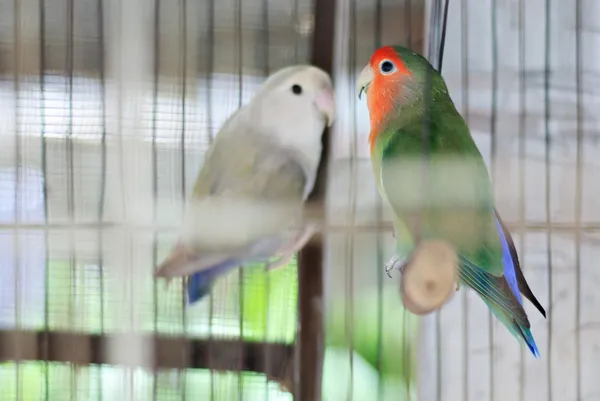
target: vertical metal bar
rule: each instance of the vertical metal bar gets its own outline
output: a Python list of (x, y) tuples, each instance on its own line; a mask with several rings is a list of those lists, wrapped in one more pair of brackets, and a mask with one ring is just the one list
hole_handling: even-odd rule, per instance
[[(73, 56), (74, 48), (73, 42), (74, 36), (74, 0), (67, 0), (67, 18), (66, 41), (67, 46), (66, 53), (66, 66), (68, 83), (67, 87), (68, 93), (68, 126), (65, 144), (66, 144), (66, 158), (67, 164), (66, 168), (67, 210), (70, 226), (73, 227), (75, 222), (74, 168), (73, 151), (73, 86), (74, 60)], [(76, 270), (75, 248), (73, 230), (71, 229), (68, 234), (69, 246), (69, 262), (71, 278), (69, 305), (69, 326), (73, 329), (75, 314), (75, 303), (76, 297), (75, 288), (77, 275)], [(72, 369), (71, 374), (72, 384), (74, 388), (74, 372)], [(71, 399), (75, 398), (71, 387)]]
[[(301, 36), (297, 32), (295, 36), (294, 47), (294, 61), (297, 65), (299, 63), (299, 59), (300, 41)], [(293, 0), (292, 19), (293, 24), (299, 25), (299, 0)]]
[[(382, 369), (383, 363), (383, 294), (384, 290), (383, 285), (383, 273), (381, 267), (384, 265), (382, 251), (382, 243), (381, 238), (382, 234), (381, 223), (376, 235), (377, 254), (376, 259), (375, 271), (377, 275), (377, 327), (378, 327), (376, 351), (376, 367), (378, 375), (377, 399), (380, 401), (384, 399), (384, 386)], [(380, 198), (378, 197), (376, 208), (376, 217), (379, 224), (383, 219), (383, 212)], [(402, 348), (404, 354), (408, 349), (406, 340), (409, 332), (403, 324), (403, 341)], [(410, 358), (405, 355), (403, 359), (405, 371), (410, 371)], [(405, 377), (409, 377), (408, 373)]]
[[(432, 101), (432, 96), (431, 92), (432, 84), (432, 73), (428, 70), (426, 74), (425, 87), (423, 122), (423, 128), (421, 142), (421, 151), (422, 149), (420, 170), (421, 182), (426, 183), (428, 180), (428, 168), (431, 137), (430, 133), (431, 111), (430, 105)], [(436, 43), (439, 48), (440, 42), (436, 40), (440, 26), (441, 0), (434, 0), (430, 10), (431, 14), (430, 17), (428, 45), (428, 58), (432, 66), (438, 65), (440, 60), (437, 60)], [(441, 310), (435, 310), (435, 331), (436, 357), (436, 400), (441, 401), (442, 397), (442, 363), (441, 340)], [(418, 209), (418, 223), (416, 228), (415, 243), (420, 243), (422, 236), (422, 225), (423, 206)], [(426, 192), (427, 185), (423, 184), (421, 192), (420, 204), (424, 206), (427, 196)]]
[[(67, 183), (67, 210), (70, 226), (74, 228), (75, 222), (75, 201), (74, 178), (73, 135), (73, 91), (74, 57), (74, 0), (67, 0), (67, 17), (66, 42), (67, 46), (66, 53), (66, 67), (68, 79), (68, 126), (66, 140), (66, 149), (67, 169), (66, 173)], [(73, 230), (71, 229), (68, 236), (69, 244), (69, 263), (71, 276), (69, 306), (69, 325), (72, 330), (75, 323), (76, 307), (77, 264), (75, 254), (75, 242)], [(76, 370), (72, 365), (70, 375), (70, 400), (76, 400), (75, 390), (77, 382)]]
[[(344, 250), (345, 255), (349, 258), (347, 272), (345, 276), (345, 291), (344, 314), (347, 345), (349, 355), (349, 378), (346, 390), (346, 400), (351, 401), (354, 399), (353, 387), (354, 379), (354, 319), (353, 311), (354, 301), (353, 297), (354, 283), (354, 256), (353, 252), (354, 246), (355, 233), (352, 231), (346, 234), (346, 238)], [(348, 195), (350, 215), (349, 223), (350, 227), (354, 227), (355, 223), (356, 205), (356, 167), (357, 145), (358, 138), (357, 129), (356, 97), (350, 96), (350, 106), (353, 111), (352, 116), (352, 139), (350, 143), (350, 167), (348, 170)], [(349, 65), (348, 84), (352, 88), (356, 81), (356, 75), (357, 31), (358, 27), (357, 20), (357, 4), (356, 0), (350, 0), (349, 5), (349, 16), (350, 20), (349, 29), (349, 55), (348, 59)]]
[[(74, 7), (75, 3), (74, 0), (67, 0), (67, 50), (66, 55), (67, 59), (68, 89), (68, 126), (66, 142), (67, 174), (67, 205), (70, 224), (71, 228), (75, 227), (75, 184), (74, 161), (73, 126), (74, 99), (73, 96), (74, 74)], [(75, 319), (77, 311), (77, 287), (78, 283), (77, 260), (75, 254), (75, 239), (73, 229), (69, 230), (69, 243), (71, 282), (71, 290), (70, 305), (71, 311), (69, 325), (72, 330), (78, 319)], [(72, 365), (71, 372), (70, 400), (74, 400), (77, 398), (76, 391), (78, 382), (77, 369)]]
[(436, 401), (442, 401), (442, 374), (443, 376), (442, 363), (443, 363), (441, 341), (442, 343), (441, 324), (441, 310), (437, 310), (435, 313), (435, 327), (436, 349), (437, 356), (436, 375)]
[[(114, 310), (122, 325), (121, 333), (116, 333), (108, 338), (108, 343), (104, 345), (108, 360), (113, 362), (124, 361), (128, 364), (138, 364), (144, 366), (155, 366), (155, 350), (150, 341), (140, 334), (143, 330), (143, 309), (140, 305), (144, 282), (134, 279), (148, 272), (136, 259), (136, 243), (133, 229), (141, 217), (132, 206), (139, 204), (144, 195), (142, 186), (135, 178), (143, 149), (140, 148), (145, 129), (142, 119), (144, 97), (150, 90), (151, 52), (152, 34), (150, 30), (152, 19), (152, 8), (148, 8), (146, 3), (135, 0), (114, 2), (111, 15), (113, 46), (107, 48), (114, 50), (111, 59), (115, 62), (114, 71), (115, 89), (113, 93), (115, 105), (116, 161), (119, 175), (120, 205), (124, 224), (120, 243), (115, 244), (119, 254), (112, 252), (117, 260), (115, 263), (126, 263), (129, 269), (115, 269), (116, 288), (114, 294), (120, 302), (118, 308)], [(133, 369), (126, 369), (124, 373), (128, 381), (133, 381), (136, 373)], [(139, 388), (131, 385), (130, 397), (134, 398)], [(127, 341), (135, 335), (139, 341)], [(125, 23), (125, 19), (132, 15), (136, 15)]]
[[(181, 87), (181, 101), (182, 113), (180, 138), (181, 146), (180, 152), (181, 180), (181, 196), (182, 208), (185, 208), (186, 196), (186, 146), (185, 142), (186, 134), (186, 123), (187, 121), (186, 114), (187, 74), (187, 0), (181, 0), (180, 7), (180, 17), (181, 23), (180, 27), (181, 61), (181, 72), (182, 76)], [(182, 280), (181, 288), (182, 288), (182, 305), (181, 313), (183, 334), (187, 335), (188, 322), (187, 319), (187, 309), (188, 305), (187, 301), (186, 280)], [(182, 401), (186, 401), (186, 369), (181, 370)], [(187, 349), (184, 349), (181, 356), (183, 362), (187, 361), (188, 356)]]
[[(182, 114), (180, 138), (181, 146), (180, 152), (181, 182), (181, 191), (182, 203), (185, 203), (186, 195), (186, 156), (185, 151), (186, 147), (185, 143), (186, 117), (186, 108), (187, 78), (187, 0), (181, 0), (180, 9), (181, 29), (180, 33), (181, 55), (181, 70), (182, 78), (181, 85), (182, 87), (181, 92)], [(183, 311), (185, 315), (185, 306)], [(185, 295), (185, 287), (183, 292)]]
[[(496, 0), (491, 0), (491, 34), (492, 68), (492, 90), (490, 126), (491, 151), (490, 166), (492, 182), (492, 190), (494, 193), (496, 177), (497, 141), (497, 132), (496, 128), (497, 116), (498, 69), (498, 50), (497, 27), (497, 5)], [(490, 309), (488, 312), (489, 332), (490, 354), (489, 387), (490, 393), (489, 400), (494, 401), (495, 382), (494, 377), (495, 370), (494, 368), (495, 364), (494, 327), (494, 318)]]
[[(214, 60), (215, 30), (215, 0), (207, 0), (207, 10), (206, 8), (208, 36), (207, 42), (208, 52), (206, 59), (206, 105), (207, 123), (208, 143), (211, 144), (213, 140), (213, 118), (212, 120), (213, 105), (212, 92)], [(214, 340), (213, 326), (214, 312), (214, 298), (212, 290), (209, 295), (208, 337), (211, 342)], [(216, 394), (215, 391), (218, 373), (211, 369), (210, 372), (210, 401), (215, 401)], [(210, 364), (213, 360), (213, 356), (210, 351), (207, 358)]]
[[(14, 48), (14, 57), (13, 90), (15, 113), (15, 134), (14, 187), (14, 219), (15, 227), (13, 231), (14, 273), (14, 292), (15, 296), (14, 303), (15, 329), (20, 330), (22, 324), (20, 316), (20, 234), (16, 227), (20, 220), (20, 209), (19, 200), (21, 155), (19, 105), (20, 88), (21, 34), (21, 13), (19, 0), (14, 0), (13, 4), (14, 16), (13, 34)], [(21, 366), (18, 360), (15, 365), (16, 395), (16, 399), (21, 399), (22, 395), (21, 384)], [(17, 340), (17, 348), (21, 347), (21, 343)]]
[[(266, 78), (269, 74), (270, 66), (270, 44), (269, 9), (269, 0), (262, 0), (262, 31), (258, 42), (262, 43), (262, 55), (259, 50), (255, 53), (263, 58), (263, 74)], [(271, 277), (265, 263), (265, 291), (266, 295), (265, 304), (265, 318), (264, 329), (265, 337), (262, 341), (269, 343), (269, 325), (270, 321), (269, 316), (270, 303)], [(264, 370), (267, 372), (271, 372), (271, 347), (266, 347), (265, 352), (266, 365)], [(265, 400), (269, 401), (270, 397), (269, 386), (269, 380), (267, 375), (265, 382)], [(295, 36), (295, 51), (297, 55), (297, 43), (298, 33)], [(261, 65), (261, 61), (257, 59), (257, 65)], [(296, 23), (297, 19), (292, 22)]]
[[(47, 168), (46, 118), (46, 89), (45, 85), (46, 57), (46, 29), (45, 0), (39, 0), (40, 43), (40, 70), (39, 74), (40, 86), (40, 104), (41, 130), (40, 134), (41, 144), (41, 158), (43, 181), (43, 187), (44, 217), (46, 226), (49, 222), (48, 217), (48, 192), (47, 183), (48, 179)], [(49, 300), (50, 280), (49, 245), (48, 230), (44, 230), (45, 254), (44, 287), (44, 337), (42, 341), (44, 364), (44, 400), (49, 401), (49, 364), (48, 359), (49, 349), (48, 336), (50, 328), (49, 321)]]
[(545, 21), (545, 57), (544, 80), (544, 105), (545, 153), (546, 214), (547, 236), (548, 281), (548, 331), (547, 354), (546, 358), (547, 364), (548, 401), (552, 401), (553, 396), (552, 391), (552, 314), (553, 308), (552, 303), (553, 299), (552, 282), (553, 263), (552, 262), (552, 237), (551, 214), (551, 167), (550, 148), (551, 144), (550, 127), (550, 85), (551, 47), (551, 0), (546, 0)]
[[(243, 25), (242, 0), (236, 0), (236, 18), (237, 48), (238, 72), (238, 108), (242, 107), (243, 99), (243, 31), (242, 27)], [(243, 360), (244, 356), (244, 283), (244, 266), (241, 266), (238, 270), (238, 290), (239, 324), (240, 334), (239, 339), (240, 359)], [(238, 374), (238, 400), (243, 401), (244, 383), (244, 378), (243, 367), (240, 366)]]
[[(440, 329), (439, 311), (435, 311), (435, 315), (425, 319), (419, 318), (419, 335), (427, 339), (419, 342), (418, 351), (420, 356), (434, 355), (435, 359), (430, 357), (426, 365), (435, 363), (436, 379), (431, 379), (431, 373), (419, 366), (416, 372), (417, 390), (422, 394), (426, 394), (437, 399), (441, 396), (441, 378), (440, 343)], [(417, 2), (418, 17), (414, 20), (420, 20), (424, 29), (419, 32), (413, 42), (421, 46), (412, 46), (414, 51), (424, 54), (427, 46), (429, 60), (433, 63), (434, 45), (435, 13), (432, 6), (429, 10), (423, 2)], [(427, 156), (429, 149), (429, 121), (430, 115), (428, 105), (431, 101), (431, 72), (425, 74), (425, 95), (423, 101), (425, 109), (423, 113), (421, 143), (422, 152), (421, 159), (421, 166), (422, 182), (426, 179), (427, 167)], [(406, 399), (410, 399), (410, 390), (407, 385)], [(405, 355), (409, 355), (413, 352), (407, 349)], [(429, 38), (423, 37), (427, 29)], [(419, 236), (417, 227), (415, 238)], [(406, 317), (403, 322), (411, 322)], [(409, 375), (407, 379), (411, 380), (413, 375)], [(409, 310), (405, 312), (406, 316), (410, 314)], [(429, 16), (429, 25), (426, 23)], [(435, 387), (435, 393), (431, 389)], [(432, 324), (434, 329), (432, 334)], [(435, 352), (431, 349), (435, 347)], [(422, 189), (425, 190), (425, 184)]]
[[(208, 0), (206, 14), (207, 12), (208, 38), (207, 43), (208, 50), (208, 54), (206, 58), (206, 103), (207, 123), (209, 139), (209, 143), (211, 143), (213, 138), (212, 107), (212, 91), (214, 59), (215, 26), (214, 22), (215, 18), (215, 0)], [(212, 302), (212, 294), (211, 296), (211, 304)]]
[[(463, 103), (463, 116), (468, 126), (469, 123), (469, 73), (468, 58), (469, 52), (468, 43), (468, 0), (461, 0), (461, 39), (462, 61)], [(462, 299), (463, 321), (462, 332), (463, 330), (463, 350), (464, 354), (463, 359), (463, 393), (464, 401), (469, 401), (469, 342), (468, 315), (469, 311), (468, 292), (463, 290)]]
[(238, 68), (237, 72), (238, 76), (238, 107), (241, 107), (243, 103), (243, 25), (242, 0), (236, 0), (236, 6), (235, 10), (237, 43), (236, 55), (238, 62)]
[[(520, 107), (519, 120), (519, 164), (520, 178), (519, 183), (520, 205), (520, 239), (519, 247), (521, 254), (521, 259), (525, 261), (525, 256), (526, 248), (525, 244), (526, 232), (525, 228), (526, 216), (526, 194), (525, 190), (526, 172), (526, 141), (525, 143), (526, 133), (527, 105), (526, 98), (526, 51), (525, 28), (525, 8), (526, 0), (519, 0), (519, 14), (518, 18), (519, 32), (519, 103)], [(520, 353), (519, 397), (519, 401), (525, 401), (525, 350), (521, 346)]]
[(442, 67), (444, 51), (445, 46), (446, 32), (448, 15), (449, 7), (449, 0), (446, 0), (444, 8), (442, 24), (441, 29), (441, 34), (438, 53), (438, 66), (437, 68), (440, 73), (442, 72)]
[[(14, 9), (13, 42), (14, 40), (13, 86), (13, 90), (15, 113), (15, 133), (14, 138), (15, 142), (14, 181), (14, 222), (16, 227), (20, 221), (20, 199), (19, 195), (21, 182), (20, 179), (21, 157), (22, 152), (21, 147), (20, 116), (19, 110), (21, 83), (20, 73), (21, 49), (21, 13), (19, 0), (14, 0), (13, 5)], [(19, 287), (15, 287), (15, 293), (19, 293)], [(19, 276), (17, 271), (15, 277)], [(16, 326), (19, 326), (18, 321)]]
[(407, 47), (412, 49), (412, 0), (404, 0), (405, 2), (405, 24), (407, 28), (407, 37), (406, 39)]
[[(322, 309), (323, 291), (323, 250), (322, 239), (316, 238), (308, 243), (300, 253), (298, 259), (298, 278), (299, 330), (297, 342), (296, 365), (297, 384), (295, 386), (295, 399), (301, 401), (320, 401), (324, 350), (323, 313)], [(336, 0), (314, 0), (314, 14), (315, 22), (312, 43), (312, 52), (311, 63), (332, 75), (333, 65)], [(329, 150), (329, 133), (326, 129), (323, 135), (323, 146), (322, 155), (314, 188), (309, 198), (309, 202), (321, 205), (324, 218), (324, 201), (326, 185), (326, 178)]]
[[(98, 223), (103, 224), (105, 205), (106, 177), (106, 159), (107, 155), (106, 140), (107, 129), (106, 122), (105, 69), (105, 43), (104, 20), (104, 0), (98, 0), (97, 6), (97, 10), (99, 21), (99, 66), (99, 70), (101, 90), (101, 111), (102, 115), (101, 150), (101, 167), (100, 197), (98, 205)], [(103, 235), (100, 233), (98, 238), (100, 255), (99, 256), (100, 287), (101, 295), (100, 312), (101, 316), (100, 327), (102, 334), (104, 331), (104, 289), (103, 254)]]
[[(441, 328), (441, 309), (436, 312), (436, 342), (438, 355), (437, 374), (437, 400), (441, 401), (442, 383), (442, 360), (441, 343), (442, 339)], [(443, 11), (443, 17), (439, 28), (441, 29), (438, 47), (437, 68), (440, 75), (442, 71), (443, 59), (445, 44), (449, 6), (449, 0), (446, 0)], [(441, 7), (441, 1), (436, 3), (438, 10), (436, 10), (436, 15), (438, 15)], [(433, 54), (433, 43), (430, 43), (430, 53)]]
[[(101, 102), (102, 123), (101, 142), (101, 170), (100, 197), (98, 207), (98, 222), (102, 224), (104, 217), (105, 203), (107, 158), (106, 137), (107, 132), (105, 78), (105, 47), (104, 12), (104, 0), (98, 0), (97, 4), (99, 49), (98, 53), (101, 94), (100, 92)], [(98, 228), (98, 249), (99, 253), (98, 258), (99, 279), (100, 301), (100, 332), (104, 335), (104, 317), (105, 313), (104, 304), (105, 300), (104, 271), (104, 261), (103, 230)], [(103, 376), (102, 378), (103, 367), (98, 366), (98, 401), (103, 401)]]
[[(381, 242), (382, 230), (383, 210), (381, 196), (376, 196), (376, 216), (378, 228), (376, 235), (376, 263), (374, 267), (377, 278), (377, 325), (378, 329), (377, 336), (377, 346), (376, 366), (378, 374), (378, 378), (377, 397), (378, 401), (383, 400), (384, 394), (384, 387), (382, 371), (383, 335), (383, 276), (382, 267), (384, 264), (382, 252), (382, 240)], [(383, 0), (377, 0), (375, 11), (375, 25), (376, 29), (375, 40), (375, 49), (381, 48), (383, 25), (382, 16)], [(405, 354), (407, 333), (407, 327), (403, 324), (402, 346), (403, 354)], [(403, 358), (404, 363), (403, 367), (408, 370), (406, 362), (410, 363), (410, 358)], [(353, 73), (357, 65), (352, 65)], [(356, 116), (356, 110), (354, 114)]]
[(437, 66), (437, 61), (436, 44), (439, 44), (438, 38), (439, 32), (440, 23), (441, 7), (441, 0), (432, 0), (430, 20), (429, 29), (428, 35), (429, 35), (428, 42), (429, 40), (428, 49), (428, 59), (433, 66)]
[[(152, 137), (152, 183), (153, 205), (153, 221), (155, 225), (157, 221), (158, 175), (158, 160), (157, 137), (157, 117), (160, 64), (160, 10), (161, 0), (154, 0), (154, 21), (153, 44), (153, 74), (152, 117), (151, 133)], [(158, 333), (158, 284), (156, 279), (153, 279), (153, 332)], [(157, 265), (158, 259), (158, 235), (156, 230), (153, 230), (153, 239), (152, 264), (153, 268)], [(153, 376), (153, 386), (152, 397), (153, 401), (157, 401), (158, 397), (158, 371), (155, 369)]]
[(580, 330), (581, 324), (581, 231), (582, 209), (583, 187), (583, 142), (584, 138), (583, 127), (583, 98), (582, 94), (583, 74), (583, 67), (581, 43), (582, 41), (581, 35), (583, 19), (583, 8), (581, 0), (575, 0), (575, 9), (576, 41), (575, 46), (576, 58), (575, 62), (576, 66), (577, 118), (577, 146), (576, 155), (577, 171), (576, 184), (575, 207), (575, 221), (576, 225), (575, 238), (575, 244), (576, 294), (576, 300), (575, 321), (576, 325), (575, 350), (575, 363), (576, 361), (575, 374), (577, 383), (576, 400), (582, 400), (581, 358), (581, 334)]

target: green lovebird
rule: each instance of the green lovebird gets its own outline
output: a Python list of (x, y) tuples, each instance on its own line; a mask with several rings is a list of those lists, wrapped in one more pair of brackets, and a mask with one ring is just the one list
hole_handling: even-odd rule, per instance
[(422, 55), (400, 46), (386, 46), (375, 51), (358, 78), (358, 96), (366, 92), (370, 119), (369, 144), (373, 170), (380, 195), (388, 202), (394, 212), (394, 226), (398, 254), (407, 258), (401, 264), (399, 255), (392, 258), (392, 265), (406, 266), (415, 247), (422, 240), (444, 240), (454, 247), (458, 256), (458, 280), (477, 292), (494, 314), (517, 339), (522, 339), (535, 357), (539, 357), (539, 351), (531, 332), (528, 318), (523, 306), (521, 294), (529, 300), (545, 318), (545, 311), (533, 294), (524, 277), (512, 238), (495, 209), (491, 182), (485, 164), (465, 122), (454, 106), (443, 78)]

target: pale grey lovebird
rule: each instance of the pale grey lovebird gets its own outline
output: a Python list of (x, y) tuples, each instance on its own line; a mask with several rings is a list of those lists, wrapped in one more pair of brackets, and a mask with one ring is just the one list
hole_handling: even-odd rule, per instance
[(267, 270), (286, 265), (296, 252), (302, 248), (317, 229), (317, 225), (303, 218), (303, 205), (314, 184), (322, 150), (321, 136), (326, 126), (331, 126), (335, 118), (335, 104), (332, 83), (328, 74), (315, 66), (301, 65), (281, 69), (268, 78), (251, 101), (235, 112), (225, 123), (217, 134), (200, 171), (187, 206), (179, 241), (157, 270), (154, 276), (168, 278), (180, 276), (189, 276), (187, 285), (188, 303), (194, 303), (209, 293), (215, 279), (234, 268), (248, 263), (267, 262)]

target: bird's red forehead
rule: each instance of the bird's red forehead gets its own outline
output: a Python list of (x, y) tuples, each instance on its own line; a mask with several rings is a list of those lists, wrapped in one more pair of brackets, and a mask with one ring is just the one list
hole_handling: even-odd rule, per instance
[(379, 64), (383, 60), (389, 60), (393, 62), (396, 66), (399, 72), (403, 75), (410, 75), (410, 72), (406, 66), (403, 60), (394, 49), (393, 47), (389, 46), (384, 46), (375, 51), (372, 55), (370, 61), (370, 65), (374, 71), (378, 71)]
[[(398, 54), (394, 48), (390, 46), (386, 46), (380, 48), (373, 53), (369, 63), (373, 73), (373, 77), (368, 94), (367, 101), (370, 114), (371, 128), (369, 139), (370, 150), (373, 150), (376, 141), (379, 135), (383, 123), (389, 114), (394, 111), (394, 99), (398, 98), (402, 91), (401, 84), (405, 77), (410, 77), (412, 73), (408, 69), (404, 61)], [(384, 75), (380, 72), (379, 65), (384, 60), (390, 60), (396, 67), (396, 71), (390, 74)]]

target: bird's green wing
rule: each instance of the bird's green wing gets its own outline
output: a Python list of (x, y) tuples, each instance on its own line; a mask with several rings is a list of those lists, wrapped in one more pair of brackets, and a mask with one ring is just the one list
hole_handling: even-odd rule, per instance
[(404, 223), (406, 230), (414, 236), (445, 239), (452, 243), (460, 254), (494, 276), (503, 276), (502, 251), (493, 218), (493, 202), (489, 177), (484, 162), (461, 117), (457, 114), (457, 118), (447, 118), (444, 125), (432, 121), (427, 159), (423, 158), (422, 122), (384, 133), (378, 140), (380, 159), (380, 189), (392, 207), (398, 219)]
[(284, 199), (295, 199), (301, 202), (306, 182), (306, 175), (299, 156), (291, 153), (264, 137), (253, 133), (245, 133), (238, 135), (224, 135), (216, 139), (213, 146), (207, 154), (206, 159), (196, 181), (192, 196), (197, 199), (207, 196), (227, 195), (269, 200)]

